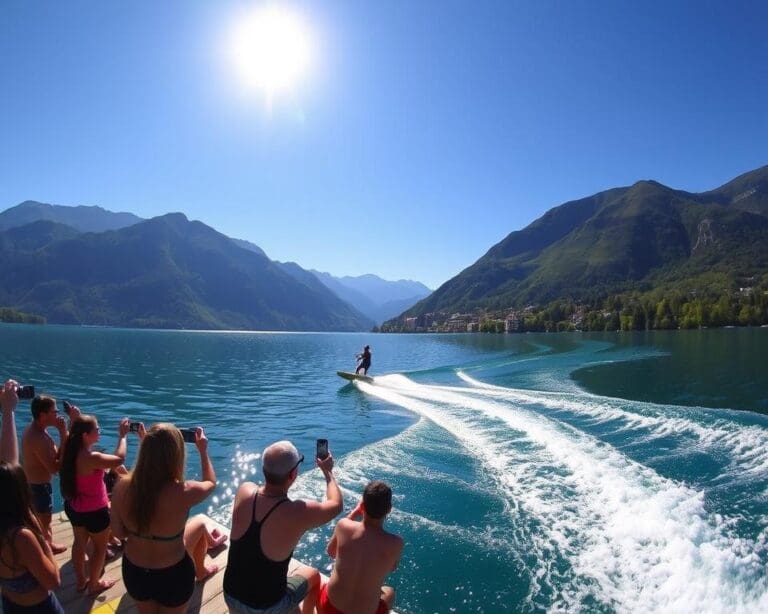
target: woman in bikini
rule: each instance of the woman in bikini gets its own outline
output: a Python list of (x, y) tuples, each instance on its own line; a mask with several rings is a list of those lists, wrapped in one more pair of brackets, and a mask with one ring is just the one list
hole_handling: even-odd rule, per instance
[(52, 553), (43, 536), (42, 530), (31, 508), (31, 495), (24, 471), (18, 464), (0, 462), (0, 559), (0, 587), (2, 591), (2, 609), (5, 614), (24, 614), (30, 612), (41, 614), (64, 614), (64, 610), (52, 591), (60, 585), (60, 574)]
[[(124, 463), (126, 454), (126, 436), (129, 430), (129, 421), (123, 418), (118, 427), (119, 438), (114, 454), (107, 454), (95, 451), (92, 447), (100, 440), (100, 428), (95, 416), (79, 415), (72, 422), (68, 439), (64, 447), (60, 471), (61, 492), (64, 499), (64, 509), (73, 527), (72, 561), (76, 579), (78, 593), (87, 589), (90, 594), (96, 594), (113, 586), (116, 581), (99, 579), (103, 573), (109, 535), (110, 518), (109, 503), (104, 477), (105, 471), (116, 468)], [(86, 578), (86, 549), (89, 541), (92, 542), (92, 551), (89, 557), (88, 574)]]
[(227, 535), (207, 529), (202, 514), (187, 520), (190, 509), (207, 498), (216, 487), (216, 477), (207, 452), (208, 441), (201, 427), (196, 429), (195, 444), (200, 454), (202, 481), (184, 480), (185, 450), (181, 431), (171, 424), (156, 424), (143, 435), (135, 467), (127, 478), (119, 480), (113, 492), (112, 505), (112, 531), (116, 536), (127, 539), (122, 561), (122, 573), (127, 592), (133, 598), (142, 614), (153, 612), (184, 612), (194, 591), (195, 580), (202, 581), (219, 571), (217, 565), (205, 563), (207, 550), (222, 544)]

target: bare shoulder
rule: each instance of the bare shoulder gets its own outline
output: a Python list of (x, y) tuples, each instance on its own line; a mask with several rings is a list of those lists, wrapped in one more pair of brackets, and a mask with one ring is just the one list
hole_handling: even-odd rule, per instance
[(387, 533), (386, 537), (388, 544), (394, 551), (396, 549), (401, 551), (404, 545), (404, 539), (399, 535), (392, 533)]
[(39, 543), (38, 539), (32, 531), (32, 530), (24, 526), (23, 528), (19, 529), (14, 536), (14, 546), (22, 553), (39, 548)]
[(347, 534), (353, 531), (360, 526), (360, 522), (346, 518), (340, 518), (336, 525), (336, 532), (343, 533)]

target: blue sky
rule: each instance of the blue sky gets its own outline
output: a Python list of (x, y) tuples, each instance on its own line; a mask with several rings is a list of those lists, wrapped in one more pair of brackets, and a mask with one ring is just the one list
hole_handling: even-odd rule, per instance
[(0, 3), (0, 210), (30, 199), (59, 204), (94, 204), (147, 217), (179, 210), (229, 235), (257, 243), (272, 258), (341, 275), (376, 274), (389, 279), (412, 278), (436, 287), (469, 265), (495, 243), (562, 202), (642, 179), (654, 179), (676, 188), (702, 192), (768, 162), (768, 39), (765, 35), (768, 5), (760, 2), (545, 2), (361, 1), (285, 2), (306, 22), (315, 48), (311, 67), (294, 88), (275, 97), (270, 110), (262, 93), (245, 90), (224, 50), (242, 13), (261, 2), (48, 2), (11, 0)]

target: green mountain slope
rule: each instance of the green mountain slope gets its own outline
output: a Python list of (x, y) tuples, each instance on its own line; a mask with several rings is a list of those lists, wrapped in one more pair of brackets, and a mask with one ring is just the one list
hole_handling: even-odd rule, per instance
[[(24, 226), (0, 232), (0, 305), (45, 316), (49, 322), (171, 328), (289, 330), (366, 330), (370, 322), (319, 284), (314, 289), (298, 282), (261, 254), (238, 247), (227, 237), (199, 222), (191, 222), (179, 213), (158, 217), (117, 230), (99, 233), (68, 234), (66, 228), (52, 222), (35, 222), (34, 227)], [(24, 245), (18, 238), (27, 235), (37, 237), (37, 244)]]
[(672, 189), (652, 181), (640, 181), (632, 186), (610, 190), (556, 207), (522, 230), (513, 232), (492, 248), (480, 259), (399, 317), (417, 316), (432, 312), (457, 312), (480, 308), (495, 309), (545, 303), (565, 298), (581, 301), (593, 301), (610, 294), (631, 290), (647, 291), (656, 288), (683, 285), (694, 290), (716, 283), (721, 286), (738, 287), (739, 280), (768, 273), (768, 166), (745, 174), (713, 191), (697, 194)]

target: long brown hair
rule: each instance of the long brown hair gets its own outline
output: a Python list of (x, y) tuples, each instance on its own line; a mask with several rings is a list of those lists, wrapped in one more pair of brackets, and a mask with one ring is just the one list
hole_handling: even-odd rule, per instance
[(64, 499), (70, 501), (77, 496), (76, 481), (76, 461), (79, 453), (83, 447), (83, 435), (92, 433), (97, 426), (97, 422), (95, 416), (85, 415), (81, 415), (72, 423), (68, 438), (65, 444), (59, 473), (60, 477), (60, 487), (62, 495)]
[(14, 537), (19, 529), (26, 528), (32, 531), (45, 552), (43, 533), (40, 526), (31, 508), (31, 492), (24, 471), (20, 465), (1, 461), (0, 466), (0, 492), (4, 494), (0, 498), (0, 546), (8, 544), (13, 555), (13, 565), (5, 564), (13, 569), (17, 567), (16, 562), (17, 554), (13, 545)]
[(180, 431), (173, 424), (161, 423), (152, 426), (142, 440), (135, 466), (129, 477), (128, 487), (127, 518), (136, 523), (136, 531), (140, 534), (147, 534), (157, 506), (159, 495), (163, 487), (169, 483), (183, 481), (186, 460), (184, 442)]

